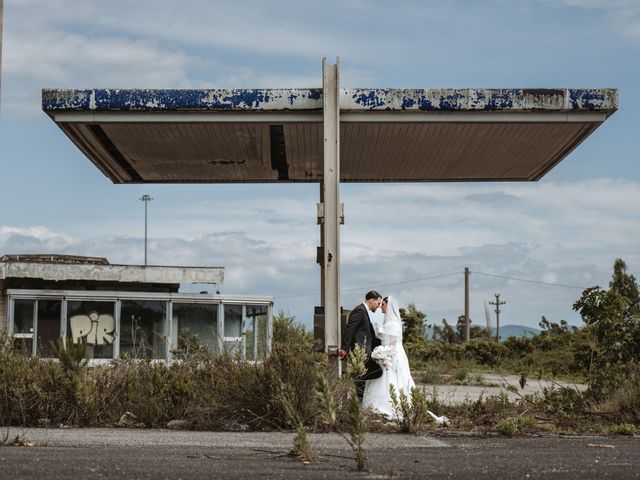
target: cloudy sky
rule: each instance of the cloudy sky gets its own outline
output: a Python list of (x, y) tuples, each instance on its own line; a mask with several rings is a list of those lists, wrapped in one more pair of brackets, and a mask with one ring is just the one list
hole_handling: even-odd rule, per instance
[(624, 257), (632, 273), (640, 274), (640, 156), (637, 143), (640, 124), (640, 4), (637, 0), (453, 0), (429, 1), (327, 0), (320, 2), (301, 0), (262, 1), (162, 0), (5, 0), (0, 128), (0, 254), (47, 252), (105, 256), (113, 263), (143, 263), (143, 193), (155, 198), (149, 205), (149, 261), (153, 264), (226, 266), (223, 293), (273, 295), (277, 305), (309, 325), (314, 305), (318, 304), (319, 272), (314, 256), (319, 234), (315, 220), (318, 185), (113, 185), (90, 163), (40, 110), (41, 87), (167, 88), (244, 87), (320, 87), (322, 57), (340, 57), (342, 87), (533, 87), (611, 87), (620, 89), (620, 110), (539, 183), (342, 185), (347, 220), (341, 231), (343, 304), (351, 308), (370, 287), (398, 297), (402, 306), (412, 302), (428, 314), (428, 321), (455, 320), (463, 311), (463, 269), (471, 268), (471, 316), (475, 323), (485, 324), (484, 302), (498, 292), (505, 301), (500, 322), (536, 326), (541, 316), (581, 324), (571, 306), (584, 287), (608, 284), (614, 258)]

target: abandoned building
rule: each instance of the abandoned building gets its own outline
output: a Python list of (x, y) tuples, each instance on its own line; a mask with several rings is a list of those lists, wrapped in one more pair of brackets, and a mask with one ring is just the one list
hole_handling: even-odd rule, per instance
[(0, 328), (5, 327), (16, 343), (28, 354), (44, 358), (55, 358), (53, 343), (59, 338), (66, 342), (86, 342), (91, 361), (97, 363), (125, 356), (169, 361), (178, 347), (181, 334), (205, 346), (213, 353), (228, 352), (248, 360), (260, 360), (269, 353), (272, 335), (272, 298), (208, 293), (179, 293), (180, 284), (211, 284), (217, 287), (223, 283), (224, 267), (193, 267), (118, 265), (109, 263), (107, 258), (44, 254), (40, 255), (5, 255), (0, 258)]

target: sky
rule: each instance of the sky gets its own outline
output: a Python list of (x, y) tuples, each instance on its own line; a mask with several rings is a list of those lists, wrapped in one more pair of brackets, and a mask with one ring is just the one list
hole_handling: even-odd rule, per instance
[[(541, 317), (580, 326), (582, 320), (571, 308), (583, 289), (597, 284), (607, 288), (615, 258), (624, 258), (631, 273), (640, 274), (640, 157), (637, 140), (640, 129), (640, 2), (636, 0), (453, 0), (429, 1), (327, 0), (320, 2), (301, 0), (260, 1), (164, 0), (5, 0), (0, 115), (0, 253), (59, 253), (107, 257), (113, 263), (144, 263), (144, 205), (138, 198), (149, 193), (149, 264), (226, 267), (221, 293), (274, 296), (276, 310), (282, 309), (309, 327), (319, 296), (319, 268), (314, 261), (320, 234), (315, 219), (319, 185), (114, 185), (99, 172), (41, 110), (41, 88), (219, 88), (320, 87), (322, 57), (340, 58), (342, 88), (619, 88), (619, 110), (538, 183), (486, 183), (344, 184), (340, 187), (346, 218), (340, 232), (342, 305), (352, 309), (372, 287), (397, 298), (402, 307), (412, 303), (427, 315), (427, 322), (455, 321), (464, 309), (464, 267), (470, 267), (470, 312), (473, 324), (486, 325), (485, 304), (501, 294), (501, 323), (536, 327)], [(186, 292), (202, 286), (184, 286)]]

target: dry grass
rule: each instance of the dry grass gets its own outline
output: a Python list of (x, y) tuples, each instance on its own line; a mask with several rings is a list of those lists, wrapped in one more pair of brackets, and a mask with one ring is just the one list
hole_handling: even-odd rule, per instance
[(506, 395), (484, 398), (464, 405), (450, 406), (441, 404), (435, 394), (416, 394), (410, 403), (405, 399), (403, 413), (404, 422), (391, 422), (364, 414), (369, 421), (361, 421), (362, 414), (356, 411), (348, 379), (329, 379), (323, 388), (325, 411), (331, 412), (332, 419), (320, 418), (314, 387), (318, 373), (326, 379), (323, 358), (314, 353), (311, 340), (298, 330), (290, 334), (279, 332), (280, 341), (274, 344), (271, 357), (261, 363), (247, 363), (226, 355), (214, 356), (200, 350), (180, 361), (168, 364), (128, 359), (114, 361), (107, 365), (90, 368), (85, 365), (80, 351), (70, 351), (67, 360), (57, 362), (28, 357), (16, 352), (7, 337), (0, 335), (0, 427), (19, 426), (27, 427), (69, 425), (88, 426), (113, 426), (125, 412), (131, 412), (144, 427), (164, 427), (172, 420), (182, 420), (181, 424), (194, 429), (219, 430), (298, 430), (300, 455), (311, 455), (304, 442), (307, 431), (341, 430), (355, 432), (354, 445), (363, 444), (365, 430), (419, 432), (436, 428), (423, 417), (426, 409), (448, 417), (451, 421), (448, 428), (476, 432), (509, 432), (508, 422), (515, 424), (515, 434), (541, 432), (546, 428), (561, 433), (586, 433), (631, 432), (640, 425), (640, 374), (628, 376), (608, 398), (596, 401), (585, 394), (569, 389), (546, 390), (541, 398), (525, 397), (516, 402), (509, 401)]

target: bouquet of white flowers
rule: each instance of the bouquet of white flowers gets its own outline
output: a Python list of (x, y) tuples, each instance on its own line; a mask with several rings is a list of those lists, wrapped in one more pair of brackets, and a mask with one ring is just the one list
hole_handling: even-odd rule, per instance
[(378, 346), (372, 351), (371, 358), (372, 358), (385, 369), (389, 369), (393, 363), (395, 356), (396, 352), (396, 348), (392, 346)]

